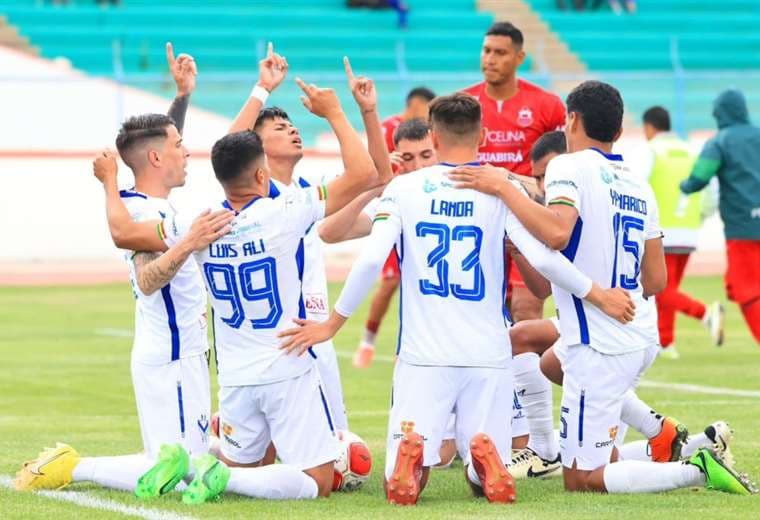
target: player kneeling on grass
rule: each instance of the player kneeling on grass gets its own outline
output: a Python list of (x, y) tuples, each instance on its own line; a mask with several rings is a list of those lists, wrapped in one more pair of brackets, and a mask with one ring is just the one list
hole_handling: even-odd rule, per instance
[[(274, 199), (268, 198), (270, 175), (260, 138), (251, 131), (235, 132), (217, 141), (212, 150), (213, 169), (228, 198), (221, 205), (235, 212), (232, 231), (195, 255), (211, 298), (218, 358), (219, 392), (222, 437), (220, 461), (210, 454), (193, 460), (194, 478), (182, 496), (185, 503), (203, 503), (226, 491), (266, 499), (304, 499), (330, 495), (337, 449), (329, 408), (312, 355), (293, 357), (278, 348), (277, 333), (294, 318), (305, 315), (301, 290), (302, 260), (299, 252), (304, 234), (312, 224), (346, 205), (374, 182), (375, 169), (358, 135), (351, 127), (333, 91), (299, 83), (307, 96), (304, 102), (310, 111), (327, 119), (349, 148), (345, 174), (328, 184)], [(177, 217), (160, 222), (161, 238), (155, 235), (156, 222), (133, 223), (118, 196), (115, 178), (106, 182), (110, 218), (116, 219), (141, 241), (141, 250), (162, 250), (183, 239), (189, 224)], [(142, 478), (162, 494), (170, 491), (178, 480), (186, 476), (187, 454), (180, 446), (166, 447), (166, 456)], [(282, 464), (258, 467), (271, 441), (275, 446)]]
[(568, 347), (563, 366), (563, 395), (561, 409), (560, 450), (564, 469), (565, 488), (569, 491), (591, 491), (617, 493), (662, 491), (699, 485), (738, 494), (749, 494), (755, 490), (746, 479), (735, 473), (714, 449), (699, 449), (685, 464), (679, 462), (659, 463), (629, 460), (610, 463), (626, 398), (659, 352), (656, 308), (649, 299), (665, 287), (666, 273), (657, 206), (650, 187), (633, 172), (622, 156), (610, 153), (622, 130), (623, 103), (619, 92), (609, 84), (589, 80), (575, 88), (567, 97), (568, 121), (565, 130), (569, 154), (558, 156), (549, 163), (545, 179), (547, 208), (524, 197), (506, 178), (506, 170), (491, 167), (461, 168), (451, 174), (458, 187), (474, 189), (498, 196), (533, 234), (554, 249), (561, 250), (577, 268), (603, 283), (628, 289), (637, 306), (637, 313), (632, 323), (623, 326), (555, 284), (551, 288), (559, 310), (563, 342)]
[(431, 135), (440, 163), (393, 179), (386, 189), (375, 216), (368, 246), (354, 265), (334, 310), (326, 322), (309, 324), (283, 332), (283, 349), (305, 353), (309, 345), (332, 338), (369, 292), (392, 246), (398, 251), (401, 270), (401, 332), (393, 382), (393, 403), (389, 419), (385, 471), (387, 500), (395, 504), (415, 504), (429, 476), (429, 468), (440, 462), (439, 449), (452, 409), (457, 413), (456, 431), (457, 443), (464, 448), (468, 480), (477, 494), (484, 494), (490, 502), (512, 503), (516, 498), (514, 483), (503, 462), (509, 460), (510, 426), (503, 413), (505, 402), (511, 404), (513, 394), (508, 320), (504, 308), (504, 260), (503, 242), (505, 231), (542, 272), (572, 293), (595, 303), (624, 322), (633, 318), (634, 310), (627, 293), (619, 289), (602, 291), (562, 256), (536, 241), (517, 221), (498, 199), (471, 191), (454, 189), (446, 175), (455, 165), (475, 161), (483, 133), (480, 104), (466, 93), (437, 98), (430, 106)]

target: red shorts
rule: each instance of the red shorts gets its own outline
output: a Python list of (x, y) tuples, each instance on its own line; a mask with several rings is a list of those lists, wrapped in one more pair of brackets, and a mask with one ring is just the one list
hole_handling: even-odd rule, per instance
[(381, 274), (381, 279), (389, 279), (400, 278), (401, 274), (397, 254), (394, 248), (390, 253), (383, 267)]
[(507, 279), (508, 283), (507, 288), (507, 298), (511, 297), (513, 287), (519, 287), (523, 288), (527, 287), (516, 264), (508, 253), (506, 253), (505, 266), (507, 273)]
[(740, 305), (745, 304), (760, 297), (760, 240), (745, 240), (727, 239), (726, 243), (727, 259), (727, 270), (725, 276), (726, 291), (729, 299)]

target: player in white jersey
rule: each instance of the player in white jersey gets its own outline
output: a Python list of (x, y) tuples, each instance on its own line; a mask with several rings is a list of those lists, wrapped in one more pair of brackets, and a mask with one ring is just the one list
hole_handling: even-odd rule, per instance
[[(220, 461), (209, 455), (194, 459), (195, 477), (182, 497), (186, 503), (200, 503), (216, 497), (225, 490), (254, 497), (275, 499), (313, 498), (330, 495), (337, 449), (331, 413), (313, 356), (290, 356), (278, 347), (277, 333), (294, 319), (306, 317), (303, 296), (304, 255), (302, 238), (314, 222), (340, 209), (375, 181), (375, 168), (360, 139), (347, 120), (334, 91), (298, 83), (307, 95), (305, 106), (314, 113), (326, 118), (344, 145), (348, 158), (345, 174), (329, 183), (270, 199), (270, 174), (260, 138), (251, 131), (236, 132), (218, 140), (212, 151), (212, 165), (228, 199), (222, 204), (236, 213), (233, 231), (195, 255), (211, 298), (216, 343), (222, 439)], [(132, 223), (119, 201), (110, 195), (109, 208), (139, 236), (144, 249), (163, 249), (181, 239), (188, 230), (188, 219), (163, 219), (159, 228), (166, 241), (166, 245), (151, 232), (151, 223)], [(166, 483), (185, 476), (180, 465), (168, 460), (155, 469)], [(259, 467), (271, 442), (283, 464)]]
[(570, 491), (629, 492), (659, 491), (704, 484), (711, 488), (748, 495), (752, 487), (733, 472), (714, 450), (700, 448), (685, 465), (679, 462), (662, 463), (627, 460), (610, 463), (616, 437), (619, 430), (624, 399), (656, 355), (658, 344), (656, 309), (646, 301), (664, 287), (666, 275), (656, 204), (650, 188), (631, 172), (623, 157), (610, 152), (622, 129), (623, 104), (619, 92), (609, 84), (589, 80), (575, 88), (567, 97), (568, 122), (565, 131), (570, 154), (558, 156), (549, 163), (546, 175), (547, 208), (521, 197), (503, 178), (503, 171), (464, 169), (451, 177), (463, 188), (474, 187), (499, 196), (530, 231), (552, 248), (559, 250), (580, 269), (600, 285), (627, 289), (638, 306), (633, 323), (622, 326), (555, 284), (551, 288), (558, 306), (563, 342), (568, 347), (565, 360), (561, 412), (560, 444), (566, 489)]
[[(208, 236), (197, 235), (204, 230), (199, 226), (185, 242), (159, 258), (155, 254), (136, 251), (125, 252), (135, 299), (135, 333), (131, 359), (131, 372), (144, 450), (140, 455), (80, 458), (74, 450), (64, 445), (43, 453), (31, 467), (39, 468), (37, 474), (22, 470), (17, 484), (24, 488), (61, 487), (71, 481), (91, 481), (107, 487), (145, 494), (137, 479), (155, 464), (162, 444), (179, 443), (192, 454), (201, 455), (207, 451), (210, 413), (210, 392), (207, 360), (206, 311), (205, 291), (194, 261), (187, 258), (195, 247), (206, 247)], [(167, 199), (171, 189), (184, 185), (187, 151), (182, 143), (181, 132), (189, 99), (195, 85), (196, 70), (192, 57), (184, 54), (174, 58), (171, 44), (167, 44), (167, 59), (177, 85), (177, 95), (168, 115), (150, 114), (129, 118), (121, 127), (116, 143), (122, 158), (135, 174), (135, 189), (121, 191), (121, 196), (135, 220), (151, 220), (172, 216), (174, 211)], [(97, 176), (116, 173), (116, 157), (109, 153), (97, 157), (94, 167)], [(199, 225), (212, 222), (213, 216), (199, 218)], [(161, 273), (170, 271), (174, 280), (162, 280)], [(113, 239), (119, 247), (128, 247), (116, 234)]]
[(310, 344), (334, 335), (368, 293), (391, 247), (395, 246), (401, 263), (401, 322), (388, 435), (385, 475), (388, 500), (393, 503), (414, 504), (427, 479), (429, 467), (439, 462), (438, 451), (451, 410), (457, 411), (457, 441), (467, 455), (468, 478), (491, 502), (512, 502), (515, 498), (514, 484), (503, 463), (509, 454), (510, 428), (503, 415), (504, 396), (513, 396), (507, 317), (504, 307), (504, 261), (503, 242), (505, 230), (546, 275), (579, 296), (593, 299), (600, 305), (613, 304), (622, 320), (633, 309), (624, 291), (601, 291), (559, 254), (552, 252), (532, 238), (497, 198), (476, 193), (455, 190), (445, 174), (457, 164), (475, 160), (482, 132), (480, 105), (470, 96), (461, 93), (435, 99), (430, 108), (433, 141), (441, 163), (394, 179), (387, 187), (375, 217), (369, 247), (362, 252), (328, 321), (286, 331), (285, 349), (303, 351)]

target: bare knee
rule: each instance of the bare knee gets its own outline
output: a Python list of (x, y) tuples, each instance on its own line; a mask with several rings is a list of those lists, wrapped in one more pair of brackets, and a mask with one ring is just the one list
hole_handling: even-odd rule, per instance
[(606, 492), (603, 478), (604, 466), (591, 471), (583, 470), (578, 470), (575, 466), (572, 468), (563, 467), (564, 484), (565, 490), (569, 492)]
[(316, 467), (304, 470), (304, 473), (313, 479), (317, 485), (319, 497), (329, 497), (332, 491), (332, 488), (334, 476), (334, 462), (330, 462)]
[(540, 363), (540, 368), (543, 374), (553, 383), (561, 387), (563, 383), (563, 376), (564, 376), (561, 365), (552, 348), (550, 348), (541, 356)]

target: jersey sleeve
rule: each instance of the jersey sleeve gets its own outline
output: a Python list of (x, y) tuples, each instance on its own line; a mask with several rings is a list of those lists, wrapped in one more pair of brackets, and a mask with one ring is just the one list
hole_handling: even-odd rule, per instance
[(291, 224), (291, 229), (297, 234), (302, 235), (317, 221), (323, 219), (325, 215), (325, 204), (327, 196), (327, 189), (323, 184), (315, 187), (311, 187), (299, 190), (278, 200), (282, 200), (284, 216), (282, 217)]
[(157, 232), (167, 246), (171, 247), (181, 240), (184, 236), (188, 234), (193, 222), (191, 218), (185, 216), (184, 214), (180, 215), (174, 215), (164, 219), (158, 224)]
[(555, 131), (564, 129), (566, 122), (566, 109), (564, 104), (559, 97), (552, 96), (552, 101), (547, 131)]
[(545, 179), (545, 197), (547, 206), (558, 204), (570, 206), (576, 208), (580, 213), (581, 205), (581, 195), (579, 187), (580, 181), (580, 177), (577, 166), (570, 156), (565, 155), (561, 155), (551, 160), (547, 167)]
[(647, 218), (645, 222), (645, 227), (644, 232), (645, 240), (660, 238), (663, 238), (664, 234), (660, 223), (659, 210), (655, 196), (651, 186), (647, 185)]

